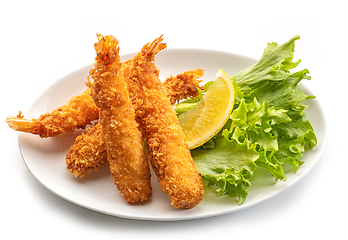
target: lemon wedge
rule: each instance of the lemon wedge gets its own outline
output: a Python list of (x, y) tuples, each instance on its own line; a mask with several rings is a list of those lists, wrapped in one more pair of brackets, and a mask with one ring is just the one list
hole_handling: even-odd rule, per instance
[(221, 68), (217, 73), (214, 83), (209, 87), (195, 107), (186, 112), (184, 116), (180, 118), (179, 123), (185, 133), (188, 143), (189, 148), (192, 149), (199, 147), (215, 136), (225, 124), (229, 118), (233, 108), (235, 100), (235, 91), (233, 83), (225, 72)]

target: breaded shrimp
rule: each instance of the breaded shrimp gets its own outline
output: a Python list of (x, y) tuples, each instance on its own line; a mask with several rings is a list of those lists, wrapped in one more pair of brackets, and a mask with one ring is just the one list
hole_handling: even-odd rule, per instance
[(158, 78), (157, 69), (154, 63), (154, 56), (161, 50), (166, 48), (166, 44), (162, 43), (162, 36), (145, 45), (142, 50), (133, 60), (133, 67), (130, 74), (130, 77), (134, 83), (141, 87), (142, 91), (139, 95), (143, 102), (138, 111), (141, 120), (139, 124), (144, 133), (152, 166), (157, 176), (160, 185), (163, 191), (168, 194), (172, 205), (176, 208), (178, 207), (191, 208), (197, 205), (202, 199), (204, 192), (202, 180), (196, 168), (188, 147), (185, 136), (179, 124), (174, 108), (172, 107), (163, 84)]
[[(181, 100), (198, 95), (198, 91), (197, 89), (202, 81), (197, 79), (203, 76), (205, 70), (196, 68), (177, 75), (175, 77), (173, 76), (168, 77), (165, 81), (164, 84), (167, 90), (167, 95), (170, 99), (171, 104), (173, 105)], [(201, 90), (203, 90), (202, 88), (201, 86)]]
[(98, 123), (90, 128), (88, 128), (86, 132), (81, 135), (77, 136), (74, 143), (70, 149), (66, 156), (66, 160), (67, 168), (75, 177), (80, 176), (81, 178), (88, 173), (92, 171), (97, 171), (106, 164), (107, 160), (107, 154), (105, 146), (102, 135), (102, 126)]
[[(87, 132), (77, 137), (66, 156), (67, 169), (77, 177), (78, 176), (82, 177), (91, 172), (99, 170), (106, 163), (107, 155), (101, 135), (101, 126), (98, 122), (96, 125), (87, 130)], [(203, 69), (193, 69), (177, 75), (168, 77), (164, 83), (170, 102), (173, 104), (183, 99), (190, 97), (194, 97), (198, 95), (198, 90), (201, 80), (196, 80), (203, 75)], [(129, 71), (132, 63), (128, 61), (121, 66), (124, 70), (124, 79), (126, 79), (130, 96), (132, 100), (134, 109), (138, 109), (142, 102), (136, 96), (137, 92), (142, 91), (131, 81), (129, 81)]]
[(145, 200), (151, 196), (151, 188), (149, 163), (146, 157), (145, 149), (141, 134), (138, 129), (138, 125), (135, 120), (135, 112), (128, 94), (127, 85), (123, 78), (119, 54), (118, 41), (112, 36), (104, 36), (97, 34), (99, 42), (94, 45), (97, 55), (95, 61), (94, 68), (90, 70), (90, 76), (94, 81), (90, 87), (92, 91), (92, 97), (95, 103), (100, 109), (99, 121), (102, 127), (102, 135), (107, 152), (107, 157), (110, 167), (110, 171), (116, 186), (126, 202), (132, 203)]
[[(73, 97), (64, 105), (56, 109), (51, 112), (42, 114), (39, 118), (29, 120), (24, 118), (21, 111), (16, 117), (7, 117), (6, 121), (10, 128), (14, 129), (14, 130), (38, 135), (42, 138), (53, 137), (57, 135), (75, 131), (77, 129), (83, 129), (93, 121), (98, 119), (99, 115), (99, 108), (94, 103), (90, 93), (90, 89), (86, 89), (83, 93)], [(193, 69), (177, 75), (175, 77), (171, 76), (166, 79), (164, 83), (168, 92), (168, 96), (173, 104), (188, 97), (192, 97), (198, 95), (198, 88), (201, 81), (197, 79), (203, 75), (203, 69)], [(141, 103), (141, 99), (134, 97), (139, 90), (134, 84), (129, 84), (128, 88), (133, 105), (136, 110)], [(123, 64), (124, 74), (129, 76), (129, 72), (131, 64), (131, 59)]]
[(42, 138), (52, 137), (60, 134), (68, 132), (72, 132), (79, 128), (84, 128), (99, 117), (99, 108), (94, 104), (93, 100), (90, 96), (90, 89), (87, 89), (82, 93), (72, 98), (64, 105), (56, 109), (49, 113), (42, 114), (39, 118), (30, 120), (24, 119), (21, 112), (15, 117), (7, 117), (6, 122), (8, 123), (9, 127), (17, 131), (19, 131), (38, 135)]

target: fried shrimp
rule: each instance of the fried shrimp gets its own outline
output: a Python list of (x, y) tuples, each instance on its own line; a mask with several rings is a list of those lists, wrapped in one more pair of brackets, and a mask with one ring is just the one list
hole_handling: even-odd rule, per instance
[[(101, 126), (99, 123), (87, 130), (87, 132), (77, 137), (66, 156), (66, 163), (68, 171), (77, 176), (82, 177), (91, 172), (99, 170), (106, 162), (106, 152), (104, 144), (101, 138)], [(167, 91), (167, 95), (169, 98), (171, 103), (173, 104), (183, 99), (190, 97), (194, 97), (198, 95), (198, 91), (197, 88), (201, 88), (199, 85), (202, 81), (197, 79), (203, 76), (203, 69), (193, 69), (174, 76), (169, 77), (164, 81), (164, 85)], [(124, 77), (127, 81), (129, 93), (132, 100), (134, 109), (138, 109), (142, 101), (136, 97), (137, 91), (141, 90), (131, 81), (129, 81), (129, 73), (131, 65), (129, 60), (122, 65)]]
[(151, 188), (149, 164), (146, 157), (144, 145), (140, 131), (138, 129), (138, 125), (135, 120), (135, 113), (128, 93), (126, 81), (124, 81), (123, 77), (119, 54), (118, 41), (112, 36), (104, 36), (97, 34), (98, 42), (94, 45), (97, 55), (95, 61), (94, 68), (90, 70), (90, 76), (94, 81), (90, 86), (95, 104), (100, 108), (100, 112), (99, 121), (102, 127), (102, 135), (107, 152), (107, 157), (110, 167), (110, 171), (116, 185), (120, 193), (128, 203), (132, 203), (145, 200), (151, 196)]
[(63, 133), (72, 132), (79, 128), (83, 129), (84, 128), (99, 117), (99, 108), (94, 104), (93, 100), (90, 96), (91, 92), (89, 88), (82, 93), (72, 98), (64, 105), (56, 109), (49, 113), (42, 114), (39, 118), (30, 120), (24, 118), (21, 111), (16, 117), (7, 117), (6, 120), (10, 128), (14, 129), (14, 130), (33, 134), (38, 135), (42, 138), (52, 137)]
[[(197, 79), (203, 76), (205, 70), (201, 69), (191, 69), (193, 70), (185, 71), (184, 73), (176, 75), (175, 77), (173, 76), (168, 77), (164, 83), (165, 86), (167, 90), (167, 95), (170, 99), (171, 104), (173, 105), (181, 100), (185, 99), (189, 97), (196, 96), (198, 95), (198, 91), (197, 89), (202, 81)], [(202, 91), (202, 86), (201, 89)]]
[[(5, 121), (8, 123), (9, 127), (17, 131), (19, 131), (38, 135), (42, 138), (52, 137), (69, 132), (73, 132), (77, 129), (83, 129), (99, 117), (99, 109), (95, 104), (90, 94), (91, 92), (89, 88), (82, 93), (73, 97), (64, 105), (59, 107), (51, 112), (42, 114), (38, 119), (24, 119), (21, 110), (16, 117), (7, 117)], [(193, 69), (177, 75), (175, 77), (171, 76), (166, 79), (164, 83), (168, 92), (168, 96), (173, 104), (185, 98), (197, 96), (198, 92), (197, 88), (201, 88), (199, 85), (202, 81), (197, 79), (203, 75), (203, 69)], [(135, 85), (130, 84), (128, 88), (133, 105), (135, 109), (141, 104), (141, 100), (134, 97), (139, 90)], [(123, 68), (125, 76), (129, 75), (131, 59), (123, 64)]]
[(75, 177), (80, 176), (81, 178), (91, 171), (97, 171), (106, 164), (107, 160), (107, 154), (105, 146), (102, 135), (102, 127), (98, 122), (94, 127), (88, 128), (86, 132), (81, 135), (77, 136), (74, 143), (70, 149), (66, 156), (66, 160), (67, 168)]
[(197, 205), (202, 199), (204, 192), (202, 180), (198, 173), (186, 142), (185, 136), (180, 126), (174, 109), (167, 95), (164, 85), (158, 78), (158, 70), (154, 63), (154, 56), (160, 51), (166, 47), (161, 36), (152, 42), (145, 45), (142, 50), (133, 60), (133, 67), (130, 73), (131, 80), (140, 87), (142, 91), (138, 93), (138, 97), (142, 99), (143, 102), (138, 111), (141, 120), (139, 124), (144, 133), (152, 166), (156, 174), (160, 185), (163, 191), (168, 194), (172, 205), (176, 208), (180, 207), (191, 208)]

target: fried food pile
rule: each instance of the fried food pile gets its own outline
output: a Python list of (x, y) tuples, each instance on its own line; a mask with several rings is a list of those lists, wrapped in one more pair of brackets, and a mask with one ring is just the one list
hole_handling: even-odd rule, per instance
[(168, 196), (175, 208), (193, 208), (202, 200), (204, 192), (202, 180), (196, 168), (187, 145), (185, 136), (179, 124), (173, 105), (180, 100), (197, 96), (201, 81), (199, 78), (203, 76), (204, 69), (193, 69), (174, 76), (169, 76), (163, 83), (159, 78), (159, 71), (155, 64), (155, 55), (166, 48), (162, 36), (146, 44), (134, 58), (122, 63), (119, 54), (119, 42), (114, 36), (97, 34), (98, 41), (94, 46), (96, 53), (94, 67), (90, 70), (87, 83), (87, 89), (82, 93), (72, 98), (64, 105), (49, 113), (45, 113), (36, 119), (24, 119), (21, 112), (15, 117), (7, 117), (6, 122), (14, 130), (38, 135), (42, 138), (52, 137), (79, 129), (87, 129), (82, 135), (77, 136), (66, 156), (67, 169), (76, 177), (82, 177), (101, 168), (108, 162), (111, 175), (117, 188), (126, 202), (131, 203), (147, 200), (152, 194), (150, 170), (150, 162), (159, 182), (161, 188)]

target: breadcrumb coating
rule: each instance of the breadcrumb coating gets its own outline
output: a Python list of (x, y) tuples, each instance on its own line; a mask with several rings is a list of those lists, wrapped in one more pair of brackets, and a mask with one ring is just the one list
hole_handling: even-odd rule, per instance
[(202, 180), (196, 168), (188, 147), (185, 136), (180, 126), (174, 109), (172, 106), (163, 83), (158, 78), (157, 69), (154, 63), (154, 56), (161, 50), (166, 48), (166, 44), (162, 43), (162, 36), (152, 42), (145, 45), (142, 50), (134, 59), (130, 77), (142, 90), (139, 95), (143, 102), (138, 111), (140, 118), (139, 124), (144, 133), (152, 166), (157, 176), (160, 185), (163, 191), (168, 194), (172, 205), (176, 208), (180, 207), (187, 208), (191, 208), (197, 205), (202, 199), (204, 192)]
[(127, 86), (122, 73), (120, 73), (121, 67), (119, 54), (118, 41), (112, 36), (104, 36), (97, 34), (99, 42), (95, 44), (95, 48), (97, 55), (94, 67), (90, 72), (90, 76), (95, 81), (91, 84), (92, 96), (95, 103), (100, 109), (99, 121), (102, 127), (102, 135), (107, 152), (107, 157), (110, 167), (110, 172), (120, 193), (128, 203), (133, 203), (145, 200), (151, 196), (151, 184), (149, 164), (146, 155), (143, 140), (137, 124), (135, 120), (135, 112), (128, 94)]
[[(57, 108), (51, 112), (42, 114), (38, 119), (25, 119), (20, 110), (19, 114), (15, 117), (8, 116), (5, 121), (9, 124), (7, 125), (14, 130), (38, 135), (42, 138), (52, 137), (69, 132), (73, 132), (77, 129), (83, 129), (99, 118), (99, 109), (95, 104), (91, 96), (91, 91), (89, 88), (80, 94), (71, 98), (66, 104)], [(177, 75), (175, 77), (171, 76), (166, 79), (164, 83), (168, 92), (168, 96), (172, 104), (174, 104), (180, 100), (195, 96), (198, 94), (198, 88), (201, 81), (197, 79), (203, 75), (203, 69), (193, 69)], [(136, 93), (140, 91), (139, 87), (128, 81), (128, 89), (134, 108), (137, 110), (142, 103), (142, 99), (136, 98)], [(125, 76), (129, 76), (129, 73), (131, 65), (131, 59), (123, 64), (122, 68)]]
[(94, 127), (88, 128), (86, 132), (81, 135), (77, 136), (74, 143), (70, 149), (66, 156), (66, 160), (67, 168), (75, 177), (80, 176), (81, 178), (87, 174), (92, 171), (97, 171), (106, 164), (107, 160), (107, 154), (105, 146), (102, 135), (102, 130), (101, 126), (98, 122)]
[(24, 118), (21, 112), (15, 117), (7, 117), (6, 122), (8, 123), (9, 127), (17, 131), (25, 132), (33, 134), (38, 135), (42, 138), (53, 137), (63, 133), (72, 132), (79, 128), (83, 129), (84, 128), (99, 117), (99, 108), (94, 104), (93, 100), (90, 96), (91, 92), (89, 88), (82, 93), (72, 98), (64, 105), (56, 109), (49, 113), (42, 114), (39, 118), (30, 120)]
[[(196, 80), (203, 76), (205, 70), (196, 68), (177, 75), (168, 77), (164, 83), (165, 86), (167, 90), (167, 95), (170, 99), (171, 104), (173, 105), (181, 100), (194, 96), (198, 96), (198, 91), (197, 89), (202, 81), (203, 80)], [(200, 87), (201, 90), (203, 90), (203, 87)]]
[[(101, 138), (101, 125), (100, 124), (96, 124), (84, 134), (77, 137), (74, 143), (71, 147), (66, 157), (67, 169), (76, 176), (84, 177), (88, 173), (99, 170), (106, 162), (107, 152), (106, 154), (104, 143), (100, 138), (98, 143), (98, 137)], [(164, 81), (164, 85), (171, 103), (173, 104), (183, 99), (190, 97), (194, 97), (198, 95), (198, 91), (197, 88), (203, 88), (199, 86), (201, 80), (197, 80), (203, 75), (203, 69), (193, 69), (174, 76), (169, 77)], [(131, 60), (124, 63), (122, 66), (124, 77), (127, 81), (128, 90), (134, 109), (139, 109), (139, 107), (142, 103), (142, 100), (137, 98), (137, 92), (141, 91), (138, 86), (129, 80), (129, 74), (132, 64), (131, 66)]]
[(64, 105), (48, 113), (42, 114), (39, 118), (29, 120), (24, 118), (21, 111), (16, 117), (7, 117), (6, 121), (11, 129), (38, 135), (43, 138), (51, 137), (81, 128), (85, 128), (99, 118), (99, 123), (87, 129), (86, 133), (77, 137), (66, 157), (67, 169), (76, 176), (82, 177), (92, 171), (97, 171), (109, 161), (111, 175), (120, 193), (128, 203), (132, 203), (145, 200), (151, 196), (151, 190), (149, 164), (146, 158), (142, 136), (146, 141), (149, 152), (150, 161), (163, 191), (168, 194), (174, 207), (192, 208), (198, 204), (202, 199), (204, 192), (202, 181), (195, 166), (186, 142), (186, 139), (178, 122), (175, 111), (172, 105), (181, 100), (198, 94), (198, 88), (201, 81), (197, 79), (203, 75), (203, 69), (192, 69), (176, 76), (170, 76), (163, 84), (159, 79), (159, 72), (154, 63), (154, 57), (160, 51), (166, 48), (166, 44), (162, 43), (162, 36), (151, 43), (146, 44), (135, 58), (124, 63), (120, 63), (118, 42), (114, 37), (97, 34), (99, 42), (94, 45), (97, 55), (94, 67), (90, 72), (90, 76), (94, 81), (87, 84), (87, 90), (71, 99)]

